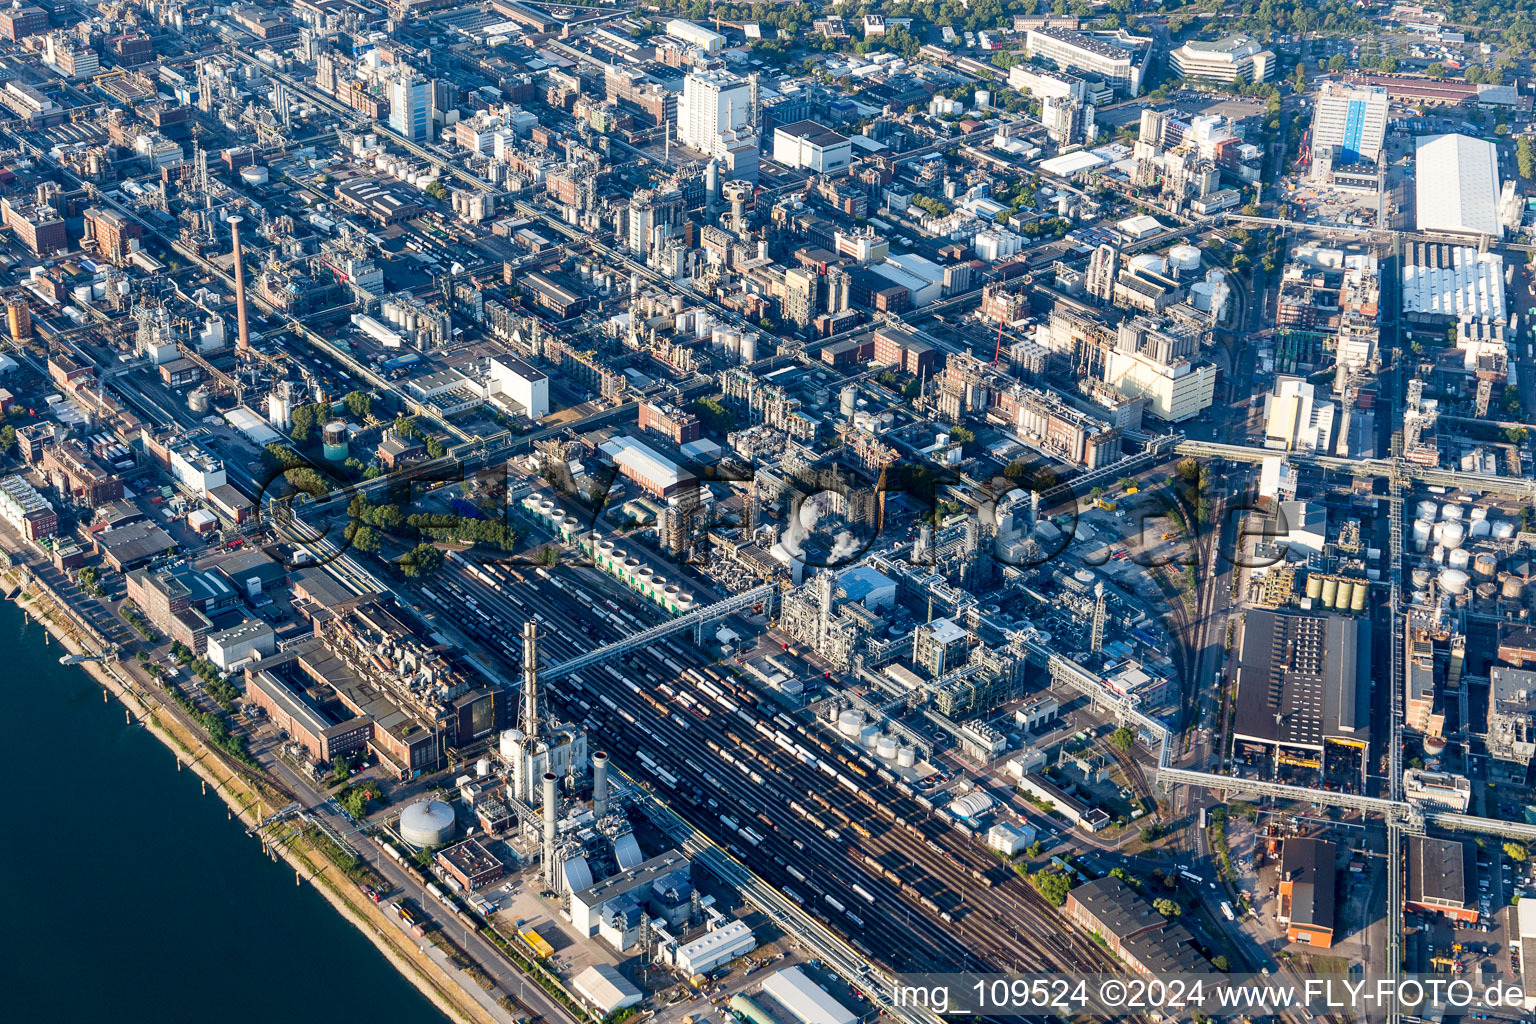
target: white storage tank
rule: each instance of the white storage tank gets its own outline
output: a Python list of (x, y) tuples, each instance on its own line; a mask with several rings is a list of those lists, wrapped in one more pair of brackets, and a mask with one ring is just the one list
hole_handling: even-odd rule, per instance
[(904, 746), (898, 749), (896, 761), (899, 767), (914, 767), (916, 762), (916, 753), (915, 748), (908, 746)]
[(434, 847), (442, 844), (453, 837), (456, 828), (454, 811), (450, 805), (438, 800), (422, 800), (409, 806), (402, 812), (399, 825), (401, 837), (407, 842), (419, 848)]
[(1465, 538), (1466, 531), (1464, 525), (1458, 520), (1454, 520), (1443, 523), (1439, 539), (1440, 543), (1449, 549), (1455, 549), (1461, 546)]
[(859, 740), (859, 745), (867, 749), (873, 749), (882, 734), (879, 726), (873, 723), (868, 723), (863, 728)]
[(1451, 503), (1447, 503), (1442, 506), (1441, 514), (1442, 519), (1449, 522), (1459, 522), (1463, 519), (1464, 512), (1463, 508), (1459, 505)]
[(1416, 507), (1416, 519), (1433, 521), (1436, 517), (1438, 512), (1438, 507), (1435, 502), (1427, 500), (1421, 500)]
[(1516, 533), (1516, 527), (1514, 523), (1510, 521), (1502, 519), (1494, 522), (1491, 530), (1491, 534), (1494, 539), (1503, 540), (1512, 539)]
[(1201, 264), (1201, 254), (1199, 249), (1190, 245), (1176, 245), (1168, 251), (1168, 263), (1173, 270), (1180, 273), (1185, 273), (1197, 271)]
[(876, 742), (875, 751), (878, 757), (888, 761), (896, 758), (898, 751), (897, 741), (891, 736), (879, 736)]
[(268, 183), (270, 175), (267, 167), (256, 165), (249, 165), (241, 169), (240, 174), (243, 183), (254, 186), (264, 185)]
[(480, 758), (476, 763), (476, 770), (477, 776), (482, 778), (486, 777), (490, 774), (491, 764), (488, 758)]
[(1466, 572), (1456, 569), (1448, 568), (1439, 573), (1439, 582), (1442, 592), (1451, 595), (1460, 595), (1466, 593), (1471, 578)]
[(499, 741), (499, 751), (502, 758), (509, 762), (515, 760), (520, 754), (525, 735), (520, 729), (513, 728), (502, 731)]
[(1449, 568), (1462, 570), (1467, 569), (1471, 561), (1470, 553), (1464, 548), (1454, 548), (1448, 551), (1446, 564)]
[(1421, 553), (1426, 550), (1434, 529), (1433, 525), (1428, 519), (1420, 518), (1414, 522), (1412, 529), (1412, 539), (1415, 550)]
[(849, 709), (841, 712), (838, 718), (838, 731), (845, 736), (852, 738), (859, 736), (864, 725), (865, 717), (863, 712), (855, 709)]

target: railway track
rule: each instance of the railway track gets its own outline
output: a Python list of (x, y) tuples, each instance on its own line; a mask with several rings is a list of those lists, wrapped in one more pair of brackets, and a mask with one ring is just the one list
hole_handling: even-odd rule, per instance
[[(677, 644), (663, 644), (627, 659), (624, 674), (634, 681), (648, 674), (657, 681), (632, 690), (618, 675), (591, 669), (578, 673), (564, 699), (574, 718), (588, 696), (597, 696), (606, 712), (601, 730), (615, 739), (611, 753), (637, 775), (654, 780), (671, 802), (688, 805), (694, 825), (737, 853), (774, 883), (806, 900), (798, 888), (810, 889), (818, 916), (859, 944), (859, 936), (877, 935), (883, 959), (894, 969), (1114, 969), (1113, 959), (1083, 937), (1065, 928), (1053, 907), (1023, 879), (934, 817), (918, 802), (800, 725), (795, 732), (847, 781), (858, 778), (859, 793), (787, 753), (756, 729), (729, 727), (717, 719), (727, 714), (687, 677), (708, 668)], [(721, 824), (708, 802), (677, 791), (678, 779), (709, 779), (763, 825), (752, 855), (739, 848), (744, 840)], [(585, 619), (578, 623), (553, 603), (535, 602), (552, 635), (541, 638), (541, 647), (563, 658), (580, 652), (572, 637), (603, 643), (617, 630)], [(479, 603), (499, 603), (500, 593), (462, 573), (455, 584)], [(847, 909), (861, 903), (877, 928), (856, 911), (857, 924), (847, 920)], [(834, 915), (825, 911), (829, 896), (846, 909)], [(503, 644), (497, 656), (515, 665), (514, 652)], [(855, 899), (856, 887), (876, 899)], [(643, 749), (653, 768), (637, 756)], [(684, 692), (692, 709), (677, 697)]]

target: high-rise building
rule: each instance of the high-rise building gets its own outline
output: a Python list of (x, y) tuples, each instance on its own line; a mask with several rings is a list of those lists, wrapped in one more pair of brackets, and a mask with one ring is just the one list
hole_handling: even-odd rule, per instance
[(1090, 143), (1095, 139), (1094, 107), (1069, 97), (1047, 97), (1042, 103), (1041, 120), (1050, 139), (1062, 148), (1081, 143)]
[(415, 143), (430, 140), (433, 119), (433, 91), (431, 83), (417, 72), (403, 68), (387, 82), (387, 93), (389, 104), (389, 126)]
[(1312, 125), (1312, 173), (1315, 178), (1331, 173), (1337, 168), (1366, 164), (1379, 165), (1385, 137), (1390, 98), (1385, 89), (1355, 87), (1331, 82), (1325, 84), (1317, 100)]
[(783, 303), (783, 319), (802, 327), (811, 323), (816, 313), (817, 275), (809, 270), (800, 268), (790, 268), (785, 271), (785, 295)]
[[(752, 124), (753, 90), (751, 82), (724, 71), (707, 70), (690, 73), (685, 79), (683, 95), (678, 107), (678, 142), (716, 157), (725, 158), (734, 151), (757, 146), (757, 138)], [(740, 169), (732, 167), (734, 177), (743, 177)], [(756, 170), (754, 159), (751, 170), (754, 178)]]

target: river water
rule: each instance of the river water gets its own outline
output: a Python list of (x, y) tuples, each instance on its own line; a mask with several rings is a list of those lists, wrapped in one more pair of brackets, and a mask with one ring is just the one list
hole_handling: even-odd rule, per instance
[(9, 823), (0, 828), (0, 868), (11, 892), (4, 917), (9, 937), (1, 971), (10, 1020), (176, 1024), (367, 1021), (371, 1024), (440, 1024), (445, 1018), (308, 884), (298, 888), (291, 868), (268, 859), (216, 796), (202, 796), (197, 775), (176, 771), (173, 753), (138, 725), (127, 726), (119, 702), (102, 703), (100, 687), (81, 668), (59, 666), (60, 649), (11, 602), (0, 601), (0, 686), (9, 740), (0, 745), (0, 767), (10, 788)]

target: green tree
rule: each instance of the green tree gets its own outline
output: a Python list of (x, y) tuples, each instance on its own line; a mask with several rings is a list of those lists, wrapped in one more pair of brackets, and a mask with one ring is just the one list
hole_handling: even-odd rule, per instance
[(1509, 427), (1504, 432), (1505, 439), (1511, 444), (1519, 444), (1527, 440), (1529, 433), (1527, 429), (1522, 427)]
[(963, 444), (962, 445), (971, 443), (975, 441), (975, 436), (973, 431), (961, 426), (955, 426), (950, 429), (949, 434), (951, 442)]
[(1378, 69), (1385, 74), (1395, 74), (1399, 69), (1400, 63), (1397, 57), (1388, 55), (1379, 58), (1377, 65)]
[(1166, 897), (1160, 897), (1153, 900), (1153, 909), (1166, 918), (1173, 919), (1182, 915), (1183, 909), (1180, 904)]
[(1536, 142), (1528, 135), (1521, 135), (1516, 144), (1516, 156), (1518, 172), (1523, 179), (1530, 180), (1536, 177)]
[(333, 762), (333, 777), (336, 782), (341, 783), (347, 781), (351, 774), (351, 766), (349, 760), (344, 756), (338, 756)]
[(1135, 744), (1136, 738), (1134, 731), (1127, 727), (1122, 726), (1116, 729), (1109, 737), (1110, 744), (1124, 753), (1129, 753)]
[(1445, 78), (1446, 74), (1446, 68), (1444, 64), (1440, 62), (1433, 62), (1426, 67), (1425, 73), (1428, 78), (1439, 80)]
[(447, 201), (449, 197), (449, 193), (447, 187), (440, 181), (434, 181), (424, 189), (427, 194), (440, 201)]
[(353, 390), (345, 395), (343, 401), (350, 413), (359, 420), (366, 420), (371, 413), (373, 404), (373, 397), (366, 392), (359, 390)]
[(11, 454), (15, 451), (17, 444), (17, 435), (14, 427), (8, 424), (0, 428), (0, 452), (7, 455)]
[(432, 574), (443, 564), (444, 557), (442, 553), (434, 544), (423, 543), (418, 545), (405, 555), (399, 563), (401, 571), (408, 577), (420, 577)]
[(441, 441), (434, 437), (428, 437), (425, 442), (425, 448), (429, 458), (435, 459), (442, 458), (445, 453), (445, 448)]
[(1336, 53), (1329, 58), (1327, 65), (1329, 70), (1336, 73), (1345, 70), (1348, 66), (1348, 59), (1341, 53)]
[(1055, 907), (1065, 906), (1071, 886), (1070, 880), (1065, 873), (1054, 870), (1045, 870), (1029, 875), (1029, 881), (1043, 897)]
[(301, 443), (307, 441), (317, 424), (316, 408), (308, 403), (292, 410), (290, 435), (297, 441)]
[(83, 567), (77, 575), (77, 581), (82, 590), (89, 595), (98, 598), (102, 596), (99, 579), (99, 570), (93, 567)]
[(1502, 847), (1504, 855), (1511, 860), (1517, 863), (1524, 862), (1528, 856), (1528, 852), (1526, 847), (1520, 844), (1513, 842), (1505, 842)]
[(1230, 969), (1230, 962), (1226, 956), (1222, 955), (1218, 955), (1212, 959), (1212, 966), (1222, 972), (1228, 972)]

